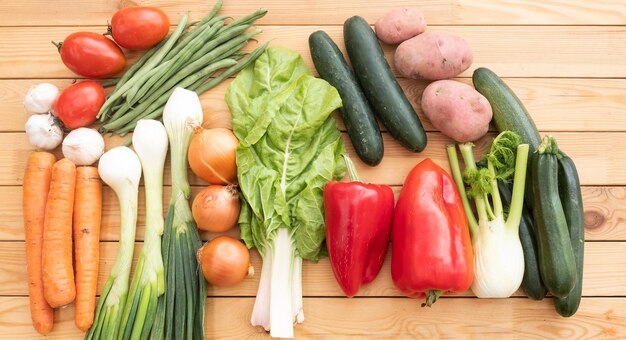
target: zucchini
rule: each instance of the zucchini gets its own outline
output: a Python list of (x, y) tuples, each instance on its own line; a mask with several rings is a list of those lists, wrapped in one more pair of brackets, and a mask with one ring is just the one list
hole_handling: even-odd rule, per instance
[(383, 139), (377, 121), (371, 108), (355, 77), (348, 66), (341, 51), (328, 35), (323, 31), (316, 31), (309, 36), (309, 46), (313, 62), (320, 76), (338, 90), (343, 103), (341, 115), (346, 127), (348, 134), (358, 156), (365, 163), (371, 166), (379, 164), (384, 154)]
[[(520, 221), (519, 232), (519, 237), (523, 248), (525, 265), (523, 278), (521, 286), (524, 291), (529, 298), (535, 300), (542, 300), (546, 295), (547, 291), (542, 282), (537, 254), (537, 248), (536, 233), (531, 210), (530, 212), (525, 206), (522, 212), (522, 217)], [(510, 184), (498, 180), (498, 189), (503, 203), (507, 208), (510, 206), (512, 198), (512, 189)]]
[(344, 22), (344, 32), (345, 46), (357, 78), (370, 104), (392, 136), (396, 139), (405, 147), (414, 152), (422, 151), (426, 147), (427, 141), (426, 134), (418, 117), (392, 72), (374, 32), (367, 22), (359, 16), (355, 16)]
[[(475, 89), (483, 95), (489, 102), (492, 108), (493, 114), (493, 121), (496, 127), (500, 132), (508, 130), (515, 132), (522, 138), (523, 143), (529, 144), (530, 154), (534, 153), (542, 140), (534, 122), (521, 101), (505, 82), (491, 70), (486, 68), (478, 68), (473, 73), (472, 79)], [(527, 171), (527, 175), (525, 191), (525, 204), (529, 209), (533, 209), (532, 178), (532, 171)]]
[(539, 263), (542, 279), (548, 291), (557, 298), (564, 298), (574, 289), (577, 279), (576, 264), (568, 230), (567, 222), (559, 194), (557, 148), (555, 139), (549, 136), (544, 138), (537, 150), (533, 155), (531, 164), (532, 176), (535, 180), (533, 184), (534, 202), (534, 214), (537, 232)]
[(560, 299), (555, 298), (554, 301), (557, 312), (564, 317), (568, 317), (575, 314), (581, 301), (583, 273), (584, 249), (584, 211), (579, 179), (575, 165), (571, 158), (566, 155), (562, 154), (558, 161), (558, 174), (559, 194), (567, 223), (569, 231), (570, 240), (574, 254), (575, 261), (577, 269), (577, 282), (575, 288), (567, 297)]
[(529, 144), (531, 154), (535, 151), (541, 142), (541, 138), (534, 122), (521, 101), (502, 79), (489, 69), (485, 68), (478, 68), (473, 73), (472, 79), (475, 89), (483, 95), (489, 102), (492, 108), (493, 114), (493, 120), (499, 132), (507, 130), (515, 132), (521, 137), (524, 143)]

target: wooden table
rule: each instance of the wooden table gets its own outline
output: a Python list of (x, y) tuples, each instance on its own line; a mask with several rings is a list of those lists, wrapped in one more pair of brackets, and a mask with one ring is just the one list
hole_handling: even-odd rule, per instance
[[(460, 81), (468, 82), (474, 67), (487, 66), (505, 78), (527, 106), (542, 133), (552, 133), (578, 164), (585, 202), (586, 246), (583, 300), (577, 315), (568, 319), (558, 317), (549, 298), (540, 302), (530, 301), (520, 293), (509, 299), (492, 300), (475, 298), (469, 293), (443, 298), (431, 309), (420, 308), (420, 302), (402, 297), (391, 283), (389, 255), (377, 280), (361, 290), (356, 298), (344, 299), (335, 281), (327, 260), (303, 265), (305, 323), (296, 327), (296, 337), (469, 338), (595, 338), (625, 338), (626, 332), (626, 0), (435, 0), (411, 1), (389, 0), (345, 1), (227, 0), (222, 12), (238, 18), (263, 5), (270, 12), (260, 23), (264, 32), (259, 39), (295, 49), (311, 64), (307, 42), (308, 34), (319, 29), (325, 30), (342, 46), (342, 22), (356, 13), (372, 23), (382, 14), (393, 7), (419, 3), (432, 30), (446, 30), (465, 37), (474, 49), (475, 61), (471, 69), (461, 75)], [(65, 68), (50, 40), (59, 41), (72, 32), (80, 30), (103, 32), (107, 21), (125, 1), (101, 0), (84, 1), (74, 0), (47, 1), (25, 0), (0, 2), (0, 187), (0, 339), (36, 338), (29, 316), (21, 206), (21, 184), (26, 157), (31, 148), (22, 129), (27, 118), (22, 108), (22, 99), (29, 86), (45, 80), (65, 88), (76, 76)], [(206, 336), (210, 338), (240, 338), (263, 337), (263, 333), (248, 324), (258, 281), (258, 275), (231, 289), (208, 288)], [(422, 117), (429, 136), (429, 145), (422, 154), (409, 153), (385, 134), (385, 158), (377, 168), (358, 165), (363, 180), (393, 185), (397, 193), (409, 169), (427, 156), (447, 168), (444, 146), (448, 141)], [(111, 268), (119, 238), (117, 203), (112, 191), (105, 187), (101, 250), (100, 288)], [(150, 0), (141, 3), (165, 9), (174, 24), (186, 10), (195, 20), (209, 11), (213, 1)], [(228, 82), (202, 96), (208, 126), (229, 126), (229, 114), (223, 99)], [(65, 339), (82, 337), (73, 322), (73, 310), (71, 306), (55, 312), (55, 329), (47, 338)], [(424, 82), (401, 79), (400, 82), (417, 108)], [(137, 241), (138, 250), (143, 236), (144, 210), (140, 208)], [(196, 193), (204, 184), (191, 175)], [(253, 251), (253, 264), (260, 270), (260, 257)], [(488, 142), (486, 138), (477, 143), (481, 151)], [(121, 141), (107, 138), (108, 148)], [(394, 48), (384, 46), (390, 59)], [(228, 233), (238, 236), (238, 229)], [(132, 60), (139, 54), (129, 53)]]

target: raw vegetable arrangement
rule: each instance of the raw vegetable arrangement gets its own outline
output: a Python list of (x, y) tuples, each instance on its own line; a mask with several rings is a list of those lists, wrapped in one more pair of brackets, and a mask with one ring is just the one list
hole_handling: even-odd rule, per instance
[[(473, 70), (473, 86), (451, 80), (472, 66), (473, 50), (461, 36), (429, 30), (424, 17), (418, 9), (398, 8), (379, 18), (373, 29), (361, 16), (348, 17), (343, 28), (346, 56), (325, 31), (316, 31), (309, 36), (310, 55), (319, 78), (315, 77), (300, 54), (287, 48), (260, 43), (253, 49), (247, 45), (262, 31), (251, 26), (268, 12), (262, 9), (239, 19), (220, 14), (223, 1), (219, 0), (206, 16), (194, 23), (184, 13), (170, 34), (170, 19), (160, 8), (130, 5), (114, 13), (107, 33), (75, 32), (57, 45), (61, 60), (73, 73), (86, 78), (62, 90), (47, 82), (33, 86), (25, 96), (26, 134), (35, 151), (29, 155), (23, 179), (23, 207), (31, 315), (34, 328), (43, 335), (53, 330), (54, 309), (75, 303), (75, 323), (88, 339), (204, 339), (207, 286), (233, 287), (252, 275), (261, 276), (250, 319), (251, 326), (261, 327), (273, 337), (294, 338), (294, 326), (304, 321), (302, 281), (303, 261), (316, 261), (327, 256), (339, 287), (348, 298), (358, 295), (360, 288), (376, 279), (391, 248), (391, 277), (396, 288), (407, 297), (424, 299), (422, 306), (433, 306), (442, 295), (470, 290), (479, 298), (508, 298), (521, 287), (533, 301), (552, 295), (557, 313), (566, 317), (575, 314), (581, 301), (584, 251), (584, 211), (577, 169), (552, 136), (541, 137), (524, 105), (501, 78), (487, 68)], [(407, 175), (396, 204), (391, 187), (360, 181), (333, 113), (338, 110), (355, 153), (366, 166), (378, 166), (385, 157), (379, 121), (399, 144), (415, 153), (427, 148), (427, 136), (416, 112), (393, 73), (389, 63), (405, 78), (432, 81), (421, 94), (420, 107), (431, 124), (452, 141), (446, 148), (451, 174), (428, 158), (419, 161)], [(103, 182), (115, 192), (120, 207), (119, 250), (102, 291), (97, 292)], [(224, 98), (232, 117), (232, 129), (203, 126), (205, 115), (199, 96), (232, 77)], [(141, 176), (145, 193), (145, 232), (141, 249), (134, 255)], [(492, 121), (499, 132), (482, 156), (476, 160), (473, 143), (486, 135)], [(192, 200), (187, 168), (207, 184)], [(106, 149), (103, 134), (127, 136), (127, 145)], [(218, 234), (204, 245), (199, 232), (224, 233), (239, 225), (240, 238)], [(126, 71), (125, 50), (146, 50)], [(256, 248), (263, 260), (262, 268), (252, 268), (249, 248)], [(393, 60), (387, 61), (380, 42), (397, 45)], [(164, 173), (169, 166), (172, 192), (164, 198)], [(139, 257), (131, 278), (132, 256)], [(55, 150), (60, 148), (64, 158), (57, 161)]]

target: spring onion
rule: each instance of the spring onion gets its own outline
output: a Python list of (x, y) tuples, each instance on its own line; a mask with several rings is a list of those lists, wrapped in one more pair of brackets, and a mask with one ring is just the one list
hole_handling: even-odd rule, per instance
[[(524, 198), (524, 192), (529, 146), (521, 143), (520, 137), (512, 131), (504, 131), (495, 138), (484, 160), (477, 165), (472, 152), (473, 143), (460, 144), (459, 148), (466, 167), (465, 176), (462, 176), (456, 150), (454, 145), (447, 146), (447, 150), (454, 180), (459, 190), (468, 219), (474, 254), (474, 265), (475, 277), (471, 288), (478, 298), (506, 298), (513, 294), (520, 286), (524, 272), (524, 257), (521, 243), (518, 234)], [(497, 180), (508, 181), (514, 175), (513, 195), (507, 219), (505, 219), (503, 208), (497, 185)], [(477, 220), (470, 205), (468, 196), (473, 198), (478, 216)]]
[(165, 293), (164, 267), (161, 252), (161, 237), (164, 227), (162, 197), (163, 181), (163, 169), (168, 147), (168, 138), (163, 124), (154, 120), (140, 120), (132, 137), (133, 146), (141, 162), (143, 170), (146, 202), (146, 222), (143, 248), (139, 256), (123, 316), (118, 339), (147, 339), (152, 327), (156, 312), (158, 300)]
[(121, 217), (119, 248), (114, 265), (102, 291), (96, 311), (94, 322), (84, 338), (88, 339), (117, 339), (122, 321), (122, 316), (127, 298), (129, 278), (133, 256), (137, 216), (138, 188), (142, 170), (140, 161), (136, 154), (129, 148), (122, 146), (111, 149), (100, 158), (98, 168), (101, 179), (114, 190), (118, 198), (120, 207)]
[(201, 124), (203, 115), (200, 102), (197, 93), (181, 88), (176, 88), (164, 107), (163, 120), (169, 140), (171, 153), (171, 170), (172, 182), (171, 195), (164, 230), (162, 245), (162, 251), (165, 268), (166, 289), (164, 302), (159, 304), (151, 338), (158, 339), (204, 339), (204, 323), (206, 284), (198, 266), (196, 253), (202, 244), (188, 202), (191, 192), (187, 177), (187, 152), (195, 127)]

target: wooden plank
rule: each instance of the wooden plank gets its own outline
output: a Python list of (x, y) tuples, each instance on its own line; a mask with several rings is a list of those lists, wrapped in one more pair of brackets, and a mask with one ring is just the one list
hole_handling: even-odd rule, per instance
[[(626, 187), (583, 187), (582, 192), (584, 200), (586, 229), (586, 240), (595, 241), (626, 241)], [(0, 241), (24, 241), (21, 199), (7, 199), (5, 204), (0, 208)], [(101, 234), (101, 241), (115, 241), (119, 239), (119, 226), (120, 220), (117, 200), (112, 190), (105, 186), (103, 192), (103, 214)], [(143, 187), (140, 189), (138, 220), (136, 239), (142, 241), (144, 233), (145, 212)], [(22, 198), (21, 186), (0, 186), (0, 197), (11, 198)], [(164, 212), (167, 206), (171, 188), (167, 185), (164, 189)], [(230, 236), (239, 237), (239, 229), (236, 227), (225, 233)], [(216, 235), (208, 232), (203, 234), (203, 239), (207, 240), (212, 239)], [(194, 195), (204, 187), (194, 186), (192, 190)], [(402, 187), (394, 186), (394, 190), (397, 195)]]
[[(341, 24), (350, 16), (359, 14), (364, 17), (371, 23), (391, 8), (402, 6), (415, 6), (423, 12), (430, 25), (474, 25), (478, 24), (493, 25), (618, 25), (626, 23), (626, 5), (621, 2), (602, 0), (591, 2), (583, 0), (555, 0), (548, 2), (540, 0), (529, 0), (525, 1), (513, 0), (502, 1), (492, 0), (459, 0), (442, 2), (435, 0), (423, 0), (418, 4), (400, 0), (381, 1), (375, 0), (360, 1), (358, 9), (350, 2), (335, 2), (331, 0), (301, 1), (278, 0), (262, 2), (251, 0), (225, 1), (222, 13), (237, 17), (245, 16), (260, 6), (269, 9), (269, 14), (261, 21), (266, 24), (292, 25), (315, 24), (323, 25), (334, 24)], [(34, 0), (27, 0), (16, 6), (8, 2), (0, 4), (0, 23), (5, 26), (55, 25), (59, 26), (78, 25), (94, 25), (106, 23), (117, 9), (133, 1), (110, 1), (102, 0), (86, 2), (80, 1), (67, 1), (49, 2)], [(187, 11), (191, 12), (192, 19), (197, 19), (209, 11), (214, 1), (193, 0), (182, 3), (159, 0), (139, 1), (143, 5), (160, 7), (168, 14), (172, 21)]]
[[(505, 80), (525, 104), (539, 129), (543, 131), (626, 131), (626, 103), (623, 99), (623, 90), (626, 86), (626, 79), (575, 79), (565, 78), (561, 79), (539, 78), (509, 78)], [(28, 116), (23, 113), (23, 98), (29, 87), (40, 82), (50, 82), (62, 89), (72, 83), (72, 79), (33, 79), (19, 80), (0, 80), (0, 112), (7, 112), (0, 124), (0, 131), (23, 131)], [(224, 99), (225, 91), (232, 80), (228, 80), (217, 87), (201, 96), (207, 127), (231, 127), (230, 114)], [(427, 131), (436, 131), (422, 112), (420, 104), (421, 94), (428, 82), (405, 79), (398, 79), (417, 112)], [(460, 78), (462, 82), (471, 83), (470, 78)]]
[[(299, 339), (326, 338), (358, 339), (367, 338), (391, 338), (395, 339), (430, 338), (456, 339), (479, 338), (563, 339), (626, 338), (626, 299), (610, 298), (587, 298), (582, 301), (579, 311), (571, 318), (559, 318), (549, 300), (538, 302), (518, 298), (504, 299), (442, 298), (431, 309), (419, 308), (419, 302), (409, 299), (381, 298), (372, 299), (364, 298), (304, 298), (305, 322), (295, 327), (295, 337)], [(254, 302), (254, 298), (209, 298), (206, 303), (205, 337), (211, 339), (270, 339), (265, 332), (248, 324)], [(0, 321), (4, 324), (2, 337), (9, 339), (31, 339), (40, 337), (31, 326), (27, 297), (0, 297)], [(70, 306), (56, 311), (54, 329), (45, 339), (81, 339), (83, 335), (74, 325), (74, 307)]]
[[(626, 26), (557, 27), (543, 26), (526, 26), (522, 27), (508, 26), (441, 26), (432, 29), (451, 32), (466, 38), (474, 50), (474, 65), (461, 75), (465, 77), (470, 76), (473, 69), (477, 67), (489, 67), (502, 77), (592, 77), (621, 78), (626, 77), (626, 44), (620, 43), (626, 40)], [(75, 78), (74, 74), (63, 65), (55, 48), (50, 44), (50, 40), (60, 40), (77, 30), (73, 27), (1, 27), (0, 32), (0, 41), (4, 42), (0, 47), (0, 78)], [(308, 36), (316, 30), (323, 29), (343, 48), (342, 26), (263, 26), (264, 33), (257, 37), (262, 42), (271, 40), (273, 46), (288, 46), (298, 51), (307, 63), (312, 66), (308, 49)], [(85, 31), (104, 32), (104, 26), (80, 27)], [(383, 46), (388, 60), (392, 60), (394, 47)], [(131, 60), (138, 55), (132, 52)], [(250, 44), (247, 48), (251, 48), (255, 44)]]
[[(626, 296), (626, 242), (586, 242), (583, 296)], [(4, 264), (0, 269), (0, 296), (7, 295), (28, 295), (25, 263), (24, 242), (4, 242), (0, 252), (0, 262)], [(303, 295), (308, 296), (344, 296), (335, 281), (328, 259), (322, 259), (317, 264), (305, 261), (303, 267)], [(259, 283), (262, 260), (254, 249), (252, 253), (252, 264), (256, 270), (256, 274), (233, 287), (226, 288), (208, 287), (208, 296), (255, 296)], [(361, 289), (357, 295), (361, 296), (403, 296), (394, 286), (391, 277), (391, 252), (389, 251), (384, 265), (375, 281)], [(100, 246), (100, 270), (98, 278), (98, 293), (100, 292), (112, 268), (119, 245), (115, 242), (103, 242)], [(142, 242), (137, 242), (135, 247), (134, 260), (138, 257)], [(461, 296), (472, 296), (471, 292), (464, 292)]]
[[(559, 142), (559, 147), (570, 155), (579, 165), (579, 173), (582, 185), (626, 185), (626, 169), (623, 165), (626, 161), (626, 146), (623, 142), (626, 137), (626, 133), (596, 133), (592, 132), (574, 133), (553, 133)], [(431, 158), (442, 167), (449, 169), (445, 146), (452, 141), (439, 133), (428, 133), (428, 147), (421, 153), (412, 153), (401, 146), (386, 133), (382, 133), (385, 145), (385, 155), (383, 161), (376, 167), (367, 166), (354, 157), (357, 167), (362, 179), (369, 182), (382, 183), (393, 185), (401, 185), (404, 181), (406, 175), (417, 163), (425, 158)], [(29, 145), (25, 133), (0, 133), (0, 150), (8, 150), (0, 156), (0, 185), (20, 185), (28, 152), (34, 149)], [(476, 153), (481, 156), (494, 134), (489, 134), (476, 143)], [(108, 147), (121, 144), (123, 140), (106, 138)], [(345, 132), (343, 135), (347, 150), (353, 156), (354, 152)], [(205, 184), (190, 172), (189, 180), (193, 184)], [(166, 166), (164, 184), (170, 183), (169, 167), (166, 160)]]

